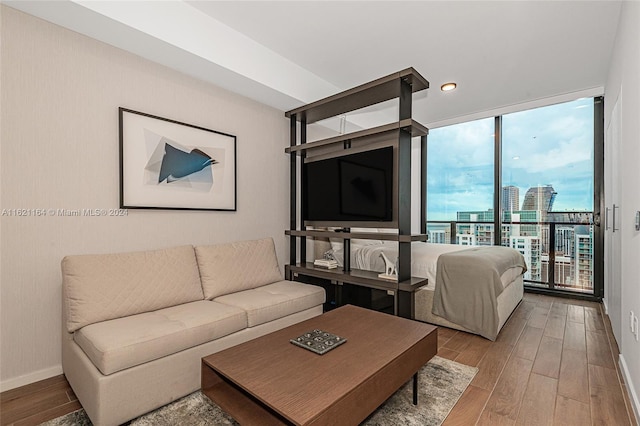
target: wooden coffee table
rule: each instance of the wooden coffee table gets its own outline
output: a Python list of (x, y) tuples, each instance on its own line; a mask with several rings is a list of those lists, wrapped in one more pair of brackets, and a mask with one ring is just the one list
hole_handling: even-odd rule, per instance
[[(417, 371), (437, 353), (437, 328), (431, 325), (357, 307), (347, 305), (319, 316), (206, 357), (202, 359), (202, 392), (241, 424), (293, 424), (298, 425), (359, 424), (413, 376), (414, 380), (414, 404)], [(347, 339), (345, 343), (322, 355), (294, 345), (289, 340), (315, 329), (320, 329)]]

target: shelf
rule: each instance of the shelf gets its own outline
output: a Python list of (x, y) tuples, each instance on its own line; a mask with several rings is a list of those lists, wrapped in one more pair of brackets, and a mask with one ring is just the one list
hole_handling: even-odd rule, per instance
[(406, 119), (400, 121), (377, 127), (337, 136), (326, 139), (316, 141), (285, 148), (286, 153), (300, 152), (311, 149), (345, 142), (368, 137), (382, 135), (386, 133), (392, 133), (401, 130), (409, 131), (412, 137), (424, 136), (428, 134), (428, 128), (412, 119)]
[(310, 124), (323, 119), (343, 114), (395, 98), (399, 97), (399, 81), (407, 81), (411, 86), (412, 93), (429, 88), (429, 82), (413, 68), (403, 70), (340, 93), (289, 111), (284, 114), (288, 118), (295, 116), (296, 120)]
[(340, 268), (330, 269), (315, 267), (312, 263), (308, 262), (303, 264), (289, 265), (286, 266), (290, 272), (294, 273), (337, 281), (350, 284), (354, 284), (362, 286), (381, 290), (385, 290), (414, 292), (428, 283), (427, 278), (412, 277), (408, 280), (399, 283), (390, 280), (386, 280), (378, 277), (378, 272), (353, 269), (346, 272)]
[(427, 241), (428, 236), (425, 234), (405, 235), (401, 235), (389, 233), (359, 232), (343, 232), (316, 230), (285, 230), (285, 235), (297, 237), (309, 237), (330, 238), (353, 239), (363, 239), (406, 242), (414, 242)]

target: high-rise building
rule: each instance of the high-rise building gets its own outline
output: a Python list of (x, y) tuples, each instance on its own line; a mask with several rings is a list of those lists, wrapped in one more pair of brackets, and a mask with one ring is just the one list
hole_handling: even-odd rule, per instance
[(456, 235), (456, 244), (463, 245), (484, 245), (488, 246), (493, 245), (494, 233), (493, 224), (465, 224), (458, 227), (458, 232)]
[(531, 187), (526, 192), (522, 206), (522, 210), (534, 210), (546, 212), (552, 211), (553, 207), (553, 203), (557, 194), (551, 185), (547, 185), (545, 186)]
[(502, 194), (501, 201), (502, 209), (506, 211), (519, 211), (519, 188), (515, 186), (510, 185), (502, 188)]
[[(575, 274), (574, 267), (574, 263), (572, 258), (565, 256), (555, 256), (554, 269), (554, 284), (558, 287), (564, 287), (575, 288), (573, 283)], [(541, 257), (541, 276), (543, 281), (548, 279), (549, 275), (549, 255), (543, 253)]]
[(510, 247), (519, 251), (523, 256), (527, 265), (527, 272), (523, 275), (525, 280), (541, 281), (542, 277), (541, 272), (541, 241), (539, 237), (531, 236), (512, 236), (510, 239)]
[(575, 234), (573, 226), (568, 226), (558, 225), (555, 230), (555, 244), (556, 256), (560, 256), (562, 255), (567, 256), (573, 258), (575, 255), (574, 245), (575, 243), (574, 233)]
[(493, 223), (494, 219), (494, 213), (492, 209), (484, 211), (457, 211), (457, 222), (484, 222)]
[(593, 289), (593, 239), (592, 237), (593, 229), (585, 226), (576, 227), (575, 238), (576, 255), (575, 258), (575, 283), (579, 288), (588, 289)]
[(447, 234), (449, 233), (444, 230), (428, 230), (428, 242), (432, 243), (443, 244), (448, 244), (450, 239), (449, 235)]
[[(448, 223), (445, 224), (441, 223), (428, 223), (427, 226), (428, 242), (432, 243), (443, 244), (452, 244), (451, 231), (451, 225)], [(455, 233), (454, 238), (455, 240)]]
[(468, 246), (476, 246), (477, 244), (477, 239), (476, 235), (472, 234), (457, 234), (456, 236), (457, 242), (455, 242), (459, 245)]

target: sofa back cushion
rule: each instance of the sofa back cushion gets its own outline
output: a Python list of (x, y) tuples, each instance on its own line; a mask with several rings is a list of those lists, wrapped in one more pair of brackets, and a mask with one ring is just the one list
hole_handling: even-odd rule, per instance
[(209, 299), (236, 292), (251, 289), (282, 280), (282, 276), (279, 267), (274, 243), (271, 238), (206, 246), (199, 246), (195, 248), (205, 298)]
[(66, 328), (70, 332), (93, 323), (156, 310), (176, 305), (204, 299), (193, 246), (182, 246), (168, 249), (140, 252), (110, 254), (66, 256), (62, 261), (63, 287), (63, 309), (65, 310)]

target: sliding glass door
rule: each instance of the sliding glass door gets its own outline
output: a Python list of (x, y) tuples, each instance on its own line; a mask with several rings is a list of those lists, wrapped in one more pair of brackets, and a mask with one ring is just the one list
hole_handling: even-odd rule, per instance
[(557, 292), (568, 292), (599, 296), (602, 279), (598, 275), (601, 268), (598, 251), (601, 246), (598, 211), (602, 160), (595, 155), (602, 150), (602, 125), (597, 118), (601, 116), (602, 98), (587, 98), (574, 101), (431, 130), (429, 134), (427, 176), (428, 189), (427, 210), (429, 241), (465, 245), (490, 245), (498, 243), (519, 250), (525, 258), (529, 269), (525, 276), (525, 284), (532, 289)]

